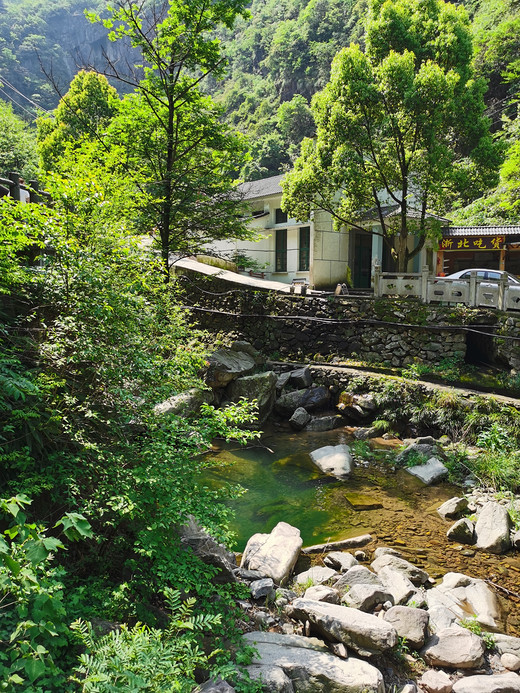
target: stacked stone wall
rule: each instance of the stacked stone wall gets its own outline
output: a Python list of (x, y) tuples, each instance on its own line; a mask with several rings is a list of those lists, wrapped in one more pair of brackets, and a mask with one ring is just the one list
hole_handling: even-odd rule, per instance
[(376, 299), (369, 297), (299, 295), (243, 288), (217, 278), (203, 278), (195, 274), (187, 274), (179, 279), (185, 305), (191, 309), (194, 321), (204, 329), (217, 334), (224, 340), (245, 339), (272, 358), (316, 359), (355, 358), (373, 363), (402, 367), (417, 362), (437, 364), (446, 359), (464, 360), (466, 353), (466, 329), (488, 330), (503, 336), (494, 340), (494, 356), (505, 368), (520, 367), (520, 342), (508, 339), (512, 335), (520, 336), (520, 320), (488, 310), (469, 309), (463, 306), (439, 306), (425, 305), (413, 299)]

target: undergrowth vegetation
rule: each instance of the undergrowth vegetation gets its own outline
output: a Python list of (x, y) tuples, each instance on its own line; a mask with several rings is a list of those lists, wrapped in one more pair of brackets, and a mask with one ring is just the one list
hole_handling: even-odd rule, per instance
[[(201, 339), (177, 305), (172, 288), (165, 285), (153, 254), (145, 254), (122, 223), (119, 208), (111, 196), (111, 176), (77, 176), (73, 186), (57, 177), (49, 183), (54, 207), (1, 203), (0, 226), (4, 242), (0, 247), (0, 382), (0, 494), (4, 516), (0, 520), (0, 677), (2, 690), (48, 691), (97, 690), (131, 690), (192, 690), (196, 666), (207, 674), (238, 672), (236, 659), (247, 658), (247, 650), (241, 649), (236, 602), (239, 587), (212, 583), (217, 571), (183, 549), (176, 528), (192, 516), (221, 541), (231, 541), (224, 501), (241, 493), (239, 488), (209, 489), (202, 480), (206, 451), (215, 437), (245, 441), (256, 435), (240, 428), (253, 412), (243, 403), (219, 411), (209, 406), (190, 416), (156, 415), (154, 405), (197, 384), (206, 362)], [(95, 626), (100, 623), (121, 627), (102, 639)], [(237, 690), (255, 690), (257, 685), (242, 678)], [(143, 665), (139, 673), (128, 664), (137, 657)], [(184, 608), (172, 587), (187, 595)], [(208, 638), (211, 655), (203, 648), (202, 635)], [(158, 675), (169, 670), (167, 687)], [(69, 629), (75, 620), (79, 641)], [(80, 661), (81, 641), (87, 649)]]

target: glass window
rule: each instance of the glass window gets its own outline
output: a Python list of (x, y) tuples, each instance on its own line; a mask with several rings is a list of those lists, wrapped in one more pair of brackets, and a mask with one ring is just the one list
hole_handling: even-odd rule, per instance
[(275, 263), (275, 272), (287, 272), (287, 229), (276, 229), (276, 240)]
[(299, 231), (299, 256), (298, 271), (308, 271), (310, 268), (310, 227), (301, 227)]
[(288, 217), (287, 218), (287, 213), (281, 210), (283, 209), (279, 208), (276, 208), (275, 211), (275, 222), (276, 224), (283, 223), (287, 223)]

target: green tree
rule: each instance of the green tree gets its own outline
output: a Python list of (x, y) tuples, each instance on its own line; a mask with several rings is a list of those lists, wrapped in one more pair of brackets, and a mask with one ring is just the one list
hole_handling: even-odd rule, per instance
[(38, 146), (42, 166), (45, 171), (53, 170), (64, 153), (68, 143), (81, 143), (85, 138), (94, 139), (101, 139), (112, 118), (118, 113), (120, 101), (115, 89), (111, 87), (105, 77), (94, 72), (80, 71), (71, 82), (68, 92), (60, 101), (52, 117), (40, 117), (37, 122), (38, 128)]
[[(211, 33), (220, 25), (231, 27), (236, 17), (244, 12), (244, 0), (219, 0), (209, 4), (202, 0), (191, 2), (176, 0), (136, 4), (130, 0), (118, 0), (103, 23), (110, 31), (110, 40), (127, 39), (141, 52), (143, 62), (131, 76), (121, 74), (116, 64), (108, 63), (107, 75), (134, 85), (136, 94), (126, 100), (121, 118), (112, 128), (112, 135), (125, 140), (131, 164), (140, 170), (156, 201), (148, 208), (150, 225), (157, 230), (166, 281), (168, 280), (171, 251), (193, 253), (205, 240), (231, 235), (238, 238), (248, 232), (238, 220), (238, 200), (233, 191), (232, 174), (239, 169), (244, 148), (242, 140), (219, 121), (219, 111), (210, 98), (202, 93), (200, 85), (209, 75), (219, 79), (225, 67), (218, 42)], [(101, 21), (98, 16), (92, 16), (93, 20)]]
[[(483, 115), (484, 82), (472, 80), (471, 63), (472, 50), (469, 23), (464, 9), (438, 0), (429, 0), (426, 4), (417, 0), (371, 0), (366, 28), (366, 51), (355, 45), (342, 49), (333, 61), (330, 82), (313, 100), (312, 109), (317, 127), (317, 138), (304, 140), (300, 157), (284, 182), (283, 206), (298, 218), (307, 218), (313, 207), (329, 210), (338, 224), (364, 229), (358, 220), (365, 214), (374, 214), (381, 227), (380, 233), (396, 259), (400, 271), (405, 271), (409, 260), (420, 251), (429, 232), (428, 209), (446, 202), (449, 186), (478, 188), (485, 172), (497, 172), (499, 159), (488, 132), (488, 121)], [(385, 216), (385, 205), (395, 205), (395, 212), (391, 217)], [(408, 246), (412, 234), (416, 239), (414, 248)]]
[(36, 134), (33, 128), (26, 122), (14, 113), (10, 104), (0, 100), (0, 175), (4, 176), (13, 171), (20, 173), (27, 179), (32, 178), (36, 175), (37, 169)]

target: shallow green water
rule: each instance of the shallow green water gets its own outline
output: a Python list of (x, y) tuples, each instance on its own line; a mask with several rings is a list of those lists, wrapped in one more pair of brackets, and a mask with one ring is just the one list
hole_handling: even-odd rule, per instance
[(248, 491), (231, 505), (237, 513), (233, 528), (238, 538), (237, 549), (242, 550), (248, 538), (256, 532), (269, 532), (281, 520), (300, 528), (304, 546), (357, 535), (368, 532), (385, 535), (391, 530), (390, 526), (401, 520), (404, 512), (414, 524), (416, 512), (423, 516), (426, 508), (441, 503), (453, 494), (453, 489), (445, 486), (425, 487), (407, 474), (401, 471), (396, 474), (382, 464), (356, 467), (352, 477), (346, 481), (340, 481), (322, 474), (311, 461), (309, 452), (323, 446), (351, 442), (350, 438), (342, 429), (323, 433), (293, 433), (288, 431), (270, 432), (262, 437), (262, 445), (246, 449), (236, 448), (223, 450), (214, 456), (219, 467), (209, 473), (208, 480), (212, 485), (230, 481), (238, 483)]

